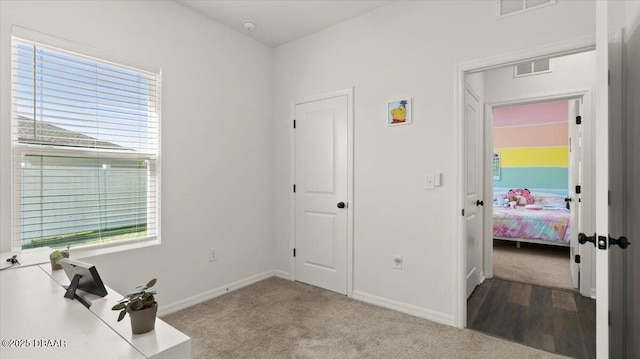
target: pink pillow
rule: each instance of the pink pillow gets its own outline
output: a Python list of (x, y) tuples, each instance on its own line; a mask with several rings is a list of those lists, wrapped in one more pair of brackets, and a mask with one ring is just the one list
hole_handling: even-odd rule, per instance
[(527, 202), (527, 204), (533, 204), (534, 202), (533, 198), (531, 195), (530, 191), (527, 189), (523, 189), (517, 188), (519, 189), (511, 189), (507, 194), (508, 198), (509, 197), (521, 196), (525, 198)]

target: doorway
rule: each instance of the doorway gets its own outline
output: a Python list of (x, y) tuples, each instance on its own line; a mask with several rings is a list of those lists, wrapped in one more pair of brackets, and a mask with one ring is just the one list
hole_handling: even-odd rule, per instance
[[(540, 349), (573, 357), (587, 358), (595, 357), (595, 300), (577, 292), (580, 266), (591, 262), (576, 263), (573, 259), (581, 254), (576, 235), (580, 231), (579, 210), (584, 202), (580, 190), (575, 193), (582, 177), (579, 132), (574, 119), (579, 116), (590, 117), (590, 112), (582, 110), (587, 93), (579, 95), (570, 94), (538, 101), (514, 102), (490, 108), (487, 112), (493, 114), (492, 129), (493, 141), (487, 141), (493, 155), (498, 153), (501, 163), (492, 164), (492, 171), (484, 178), (492, 184), (493, 204), (485, 208), (489, 217), (493, 212), (492, 236), (485, 239), (493, 274), (478, 287), (468, 300), (468, 328), (509, 339)], [(513, 140), (520, 133), (533, 137), (527, 140)], [(590, 294), (591, 283), (584, 283), (588, 276), (582, 276), (583, 285)], [(508, 116), (504, 117), (495, 109), (509, 109)], [(576, 282), (572, 282), (572, 271), (575, 275)], [(514, 120), (519, 122), (514, 126), (510, 126)], [(591, 272), (586, 266), (581, 270)], [(540, 123), (525, 124), (532, 121)], [(545, 117), (540, 119), (541, 112)]]
[[(579, 289), (580, 269), (583, 265), (588, 272), (591, 260), (582, 261), (577, 236), (580, 231), (580, 210), (583, 203), (579, 189), (583, 178), (582, 151), (582, 119), (585, 94), (567, 94), (545, 99), (530, 99), (497, 105), (488, 104), (488, 127), (492, 128), (493, 140), (487, 139), (487, 143), (492, 150), (491, 172), (485, 177), (494, 184), (488, 187), (492, 204), (485, 209), (493, 219), (485, 222), (492, 228), (491, 236), (485, 239), (488, 266), (492, 266), (493, 277), (523, 283), (568, 290)], [(581, 61), (581, 57), (576, 55), (559, 60), (568, 63)], [(487, 75), (487, 85), (495, 85), (490, 71)], [(591, 277), (582, 276), (583, 283)], [(582, 285), (590, 288), (591, 282)]]
[[(576, 230), (570, 242), (568, 232), (558, 233), (565, 250), (563, 264), (569, 288), (562, 290), (532, 284), (524, 280), (500, 280), (494, 278), (493, 248), (494, 232), (492, 209), (494, 203), (504, 205), (504, 201), (512, 190), (519, 196), (538, 197), (545, 193), (549, 198), (538, 199), (539, 203), (552, 202), (558, 207), (570, 206), (574, 209), (592, 206), (592, 197), (575, 186), (587, 181), (587, 188), (591, 188), (591, 175), (581, 176), (570, 171), (571, 167), (590, 171), (592, 154), (587, 152), (584, 164), (579, 166), (579, 159), (571, 158), (577, 166), (569, 166), (569, 153), (575, 151), (569, 141), (569, 123), (585, 111), (591, 116), (591, 101), (590, 96), (595, 70), (595, 55), (593, 51), (583, 51), (572, 54), (546, 57), (550, 64), (550, 71), (525, 78), (516, 78), (514, 68), (534, 60), (520, 60), (515, 67), (511, 64), (474, 73), (464, 82), (482, 85), (481, 93), (485, 104), (485, 118), (491, 119), (495, 110), (515, 106), (529, 106), (552, 103), (564, 110), (564, 143), (536, 143), (537, 149), (520, 149), (533, 146), (536, 135), (534, 127), (502, 130), (507, 138), (499, 138), (494, 132), (495, 119), (485, 123), (486, 138), (481, 175), (485, 183), (481, 199), (485, 204), (484, 208), (482, 264), (485, 281), (476, 289), (468, 301), (467, 322), (468, 327), (504, 337), (545, 350), (580, 357), (589, 357), (595, 354), (595, 301), (591, 298), (592, 284), (583, 285), (584, 296), (574, 291), (570, 270), (570, 258), (575, 259), (577, 254), (582, 264), (590, 265), (593, 254), (587, 247), (584, 253), (579, 253)], [(569, 75), (572, 80), (581, 79), (582, 83), (567, 81), (563, 75), (580, 69), (592, 77)], [(553, 153), (557, 158), (563, 156), (561, 163), (539, 161), (543, 153)], [(528, 166), (545, 167), (546, 174), (535, 183), (535, 175)], [(565, 221), (578, 227), (580, 215), (563, 213)], [(513, 247), (522, 242), (544, 243), (543, 238), (530, 240), (511, 236)], [(572, 132), (574, 143), (592, 149), (588, 137), (580, 141)], [(589, 266), (581, 275), (583, 280), (590, 280), (592, 270)], [(500, 151), (494, 151), (494, 141), (505, 142)], [(498, 165), (494, 166), (494, 153), (498, 153)], [(545, 140), (554, 141), (552, 137), (560, 137), (557, 132)], [(558, 121), (543, 119), (540, 123), (553, 123)], [(581, 216), (591, 216), (590, 210), (585, 210)], [(520, 203), (523, 207), (534, 204), (530, 202)], [(517, 160), (514, 154), (525, 155)], [(563, 182), (562, 187), (552, 182)], [(495, 194), (505, 193), (498, 199)], [(579, 63), (586, 58), (590, 58), (583, 64)], [(515, 177), (519, 182), (511, 183)]]

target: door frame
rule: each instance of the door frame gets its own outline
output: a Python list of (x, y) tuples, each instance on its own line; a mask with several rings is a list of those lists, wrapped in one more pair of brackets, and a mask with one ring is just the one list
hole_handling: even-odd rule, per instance
[[(577, 99), (582, 101), (582, 116), (587, 119), (583, 124), (584, 128), (583, 135), (583, 180), (581, 184), (584, 189), (583, 194), (583, 209), (580, 214), (583, 224), (594, 223), (594, 183), (593, 179), (594, 173), (594, 144), (592, 138), (594, 132), (593, 109), (594, 105), (592, 93), (592, 89), (583, 89), (570, 92), (542, 94), (534, 97), (508, 99), (493, 103), (485, 104), (485, 160), (489, 158), (494, 146), (487, 146), (493, 143), (493, 110), (496, 108), (546, 102)], [(493, 278), (493, 242), (492, 233), (493, 223), (492, 208), (488, 205), (485, 209), (485, 229), (483, 239), (483, 270), (486, 278)], [(586, 246), (582, 249), (587, 252), (583, 257), (584, 271), (580, 273), (586, 285), (580, 288), (580, 292), (583, 296), (595, 298), (595, 284), (594, 280), (595, 266), (595, 253), (591, 247)], [(493, 197), (493, 182), (487, 174), (485, 184), (483, 196), (487, 198)], [(485, 173), (490, 173), (491, 165), (490, 161), (485, 162)], [(591, 233), (591, 227), (582, 232)]]
[(479, 72), (509, 65), (513, 65), (526, 60), (533, 60), (552, 56), (554, 57), (587, 51), (595, 49), (596, 40), (594, 36), (588, 35), (580, 37), (515, 51), (454, 65), (454, 77), (453, 81), (454, 97), (454, 107), (453, 112), (454, 116), (453, 137), (454, 148), (453, 153), (453, 161), (457, 164), (455, 168), (455, 198), (454, 217), (458, 219), (454, 221), (455, 235), (453, 255), (453, 260), (457, 282), (454, 286), (454, 295), (456, 299), (456, 305), (454, 311), (454, 325), (459, 328), (465, 328), (467, 324), (466, 279), (466, 230), (464, 218), (461, 214), (464, 207), (464, 194), (466, 171), (464, 167), (465, 161), (465, 155), (463, 150), (464, 132), (464, 107), (465, 73)]
[(295, 118), (295, 112), (296, 106), (301, 104), (343, 96), (347, 96), (347, 166), (347, 257), (347, 297), (353, 297), (353, 261), (354, 263), (353, 238), (354, 231), (353, 222), (354, 204), (353, 195), (354, 183), (353, 179), (354, 167), (354, 111), (353, 100), (354, 88), (352, 87), (346, 89), (323, 93), (300, 98), (291, 101), (290, 106), (290, 133), (289, 137), (290, 151), (290, 179), (289, 206), (290, 211), (289, 216), (289, 231), (290, 275), (290, 279), (296, 281), (296, 270), (295, 272), (296, 258), (292, 255), (296, 245), (296, 239), (295, 234), (296, 222), (295, 209), (296, 211), (295, 195), (292, 188), (295, 183), (296, 168), (295, 164), (296, 154), (296, 134), (293, 125)]

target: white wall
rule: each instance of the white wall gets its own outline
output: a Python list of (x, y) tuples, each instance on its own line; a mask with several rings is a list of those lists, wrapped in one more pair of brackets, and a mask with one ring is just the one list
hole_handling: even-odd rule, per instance
[[(203, 17), (171, 1), (0, 1), (0, 43), (2, 56), (0, 62), (0, 247), (3, 252), (10, 249), (11, 228), (10, 209), (10, 46), (11, 24), (17, 25), (161, 67), (163, 72), (162, 151), (162, 244), (158, 246), (85, 259), (96, 264), (106, 284), (121, 292), (127, 291), (157, 275), (161, 308), (178, 301), (273, 269), (273, 155), (272, 90), (273, 54), (270, 48)], [(208, 260), (209, 247), (217, 247), (219, 260), (210, 264)]]
[[(455, 289), (458, 285), (455, 264), (456, 220), (460, 213), (455, 202), (455, 185), (453, 91), (455, 64), (564, 39), (594, 34), (595, 7), (593, 2), (559, 1), (557, 5), (502, 19), (495, 19), (495, 1), (401, 1), (278, 48), (275, 52), (275, 178), (276, 212), (275, 231), (277, 268), (288, 272), (290, 259), (289, 242), (289, 149), (290, 103), (292, 99), (355, 86), (354, 253), (354, 289), (358, 293), (376, 297), (388, 304), (413, 309), (415, 314), (453, 324), (456, 305)], [(390, 128), (385, 125), (385, 101), (404, 96), (413, 97), (413, 125)], [(443, 171), (443, 186), (433, 191), (423, 191), (424, 174)], [(393, 269), (392, 253), (403, 254), (403, 270)]]

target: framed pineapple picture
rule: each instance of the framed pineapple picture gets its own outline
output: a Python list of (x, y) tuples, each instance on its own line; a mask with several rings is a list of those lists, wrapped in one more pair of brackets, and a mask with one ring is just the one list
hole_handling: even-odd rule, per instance
[(411, 98), (404, 98), (388, 102), (387, 107), (387, 126), (394, 126), (408, 124), (412, 124)]

